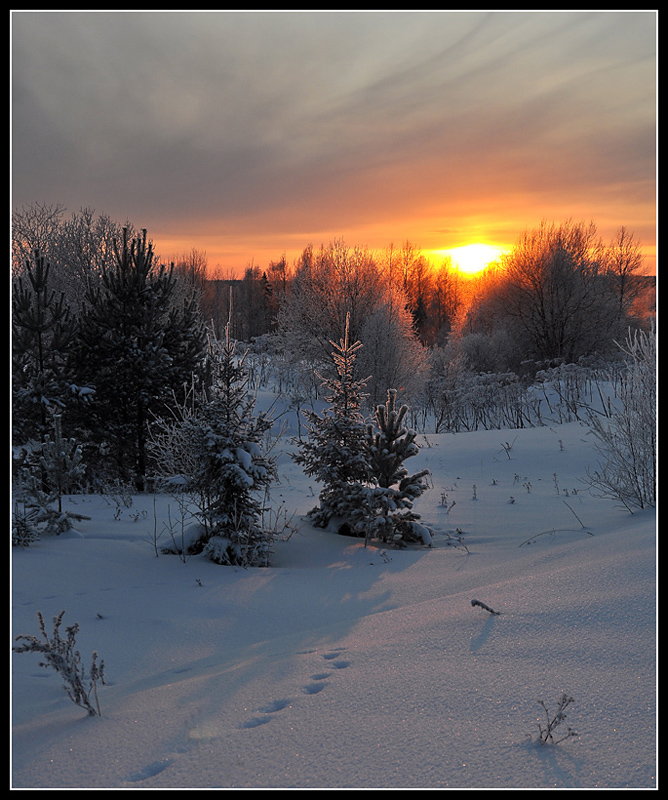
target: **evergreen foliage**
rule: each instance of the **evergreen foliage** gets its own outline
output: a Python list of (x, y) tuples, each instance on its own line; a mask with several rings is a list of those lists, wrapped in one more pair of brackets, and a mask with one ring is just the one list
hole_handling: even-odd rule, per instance
[(351, 345), (347, 320), (344, 336), (338, 344), (332, 342), (337, 377), (324, 381), (329, 405), (321, 416), (312, 411), (304, 412), (309, 422), (307, 440), (301, 443), (300, 453), (294, 456), (296, 463), (302, 465), (306, 474), (314, 477), (323, 486), (319, 496), (320, 505), (309, 512), (314, 525), (326, 528), (332, 519), (337, 522), (340, 531), (359, 536), (379, 538), (392, 543), (420, 540), (429, 544), (431, 538), (427, 529), (417, 521), (421, 518), (413, 510), (413, 501), (425, 491), (428, 469), (410, 475), (403, 462), (418, 452), (415, 431), (405, 428), (406, 405), (396, 408), (396, 390), (389, 390), (387, 403), (376, 408), (376, 426), (366, 423), (361, 413), (363, 381), (355, 379), (355, 358), (362, 345), (359, 341)]
[(53, 413), (61, 413), (77, 390), (72, 379), (70, 355), (75, 333), (72, 315), (64, 296), (50, 287), (50, 264), (35, 250), (33, 258), (26, 261), (24, 273), (14, 282), (12, 301), (12, 374), (14, 439), (23, 445), (29, 438), (40, 442), (50, 426), (50, 418)]
[(47, 434), (40, 446), (29, 451), (25, 449), (21, 450), (15, 466), (16, 500), (14, 504), (12, 540), (14, 545), (27, 546), (39, 538), (41, 533), (60, 534), (71, 529), (73, 521), (88, 518), (63, 508), (62, 497), (71, 489), (80, 482), (85, 472), (81, 447), (74, 438), (67, 439), (63, 438), (60, 414), (53, 417), (53, 438)]
[(199, 324), (194, 307), (190, 302), (178, 307), (173, 301), (176, 280), (170, 268), (155, 265), (152, 244), (146, 242), (146, 230), (129, 244), (125, 230), (122, 247), (115, 249), (116, 263), (103, 271), (99, 283), (90, 287), (80, 329), (77, 356), (82, 379), (96, 388), (96, 401), (87, 420), (87, 427), (112, 462), (115, 474), (124, 482), (134, 479), (136, 489), (143, 492), (148, 467), (146, 445), (147, 429), (151, 413), (159, 413), (178, 388), (187, 383), (200, 366), (205, 342), (203, 325)]
[(264, 449), (266, 435), (273, 425), (267, 413), (255, 414), (255, 398), (249, 391), (245, 355), (238, 357), (227, 325), (224, 343), (211, 340), (213, 379), (208, 397), (176, 407), (173, 420), (158, 422), (153, 437), (153, 447), (169, 485), (176, 486), (193, 500), (197, 508), (196, 515), (201, 524), (188, 538), (187, 550), (190, 554), (202, 552), (216, 563), (245, 566), (268, 566), (272, 534), (261, 527), (263, 509), (259, 494), (275, 478), (275, 465)]
[(314, 477), (322, 486), (319, 496), (320, 505), (310, 511), (313, 524), (324, 528), (333, 519), (363, 533), (367, 514), (364, 509), (366, 498), (366, 484), (371, 477), (366, 442), (366, 426), (361, 411), (364, 382), (355, 378), (355, 358), (362, 345), (359, 341), (351, 343), (349, 339), (350, 316), (347, 315), (344, 336), (338, 343), (330, 342), (335, 349), (332, 353), (336, 374), (333, 378), (322, 378), (326, 399), (329, 404), (321, 416), (311, 409), (304, 412), (307, 421), (308, 439), (300, 444), (300, 452), (293, 456), (295, 462), (303, 466), (305, 474)]
[(65, 439), (62, 434), (61, 417), (55, 414), (53, 438), (46, 436), (41, 449), (40, 460), (41, 466), (46, 477), (46, 482), (57, 502), (59, 512), (62, 512), (62, 498), (65, 493), (80, 481), (85, 472), (85, 466), (82, 459), (82, 451), (80, 446), (74, 438)]
[(374, 515), (373, 524), (374, 535), (388, 542), (423, 541), (426, 545), (432, 541), (429, 531), (419, 523), (420, 516), (413, 510), (413, 503), (428, 487), (426, 480), (430, 470), (424, 469), (411, 475), (405, 465), (405, 461), (419, 452), (415, 431), (406, 427), (405, 418), (409, 409), (406, 405), (396, 408), (396, 389), (388, 390), (388, 398), (385, 404), (377, 407), (375, 415), (376, 428), (370, 424), (367, 429), (367, 444), (369, 452), (369, 462), (375, 485), (371, 491), (371, 503)]

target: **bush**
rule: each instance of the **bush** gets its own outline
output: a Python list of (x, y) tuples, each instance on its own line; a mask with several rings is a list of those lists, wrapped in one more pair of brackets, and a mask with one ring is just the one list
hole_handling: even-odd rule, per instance
[(607, 418), (602, 418), (590, 411), (589, 422), (592, 432), (597, 440), (597, 449), (602, 458), (599, 470), (588, 473), (586, 480), (592, 488), (605, 496), (619, 500), (629, 510), (654, 506), (656, 502), (657, 431), (656, 382), (656, 345), (654, 332), (645, 333), (637, 331), (628, 335), (623, 351), (628, 359), (628, 364), (621, 377), (618, 389), (619, 407)]

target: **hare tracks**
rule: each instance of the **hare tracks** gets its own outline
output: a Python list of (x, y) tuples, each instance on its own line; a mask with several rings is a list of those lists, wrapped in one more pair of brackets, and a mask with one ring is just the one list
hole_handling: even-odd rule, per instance
[[(293, 699), (272, 700), (258, 709), (258, 715), (242, 723), (238, 727), (242, 729), (251, 729), (270, 722), (273, 714), (287, 708), (292, 707)], [(320, 693), (327, 685), (327, 679), (334, 673), (330, 671), (322, 671), (311, 674), (311, 681), (302, 687), (302, 694), (312, 696)], [(340, 657), (345, 648), (339, 648), (325, 653), (321, 656), (331, 670), (340, 670), (349, 667), (351, 662)], [(301, 655), (309, 655), (318, 651), (306, 651)]]
[[(345, 648), (339, 648), (320, 654), (320, 659), (325, 663), (326, 671), (317, 671), (311, 674), (309, 682), (301, 687), (301, 696), (312, 696), (318, 694), (328, 686), (328, 680), (336, 671), (344, 669), (350, 666), (351, 662), (342, 657), (344, 652)], [(235, 726), (240, 730), (251, 730), (269, 723), (276, 714), (286, 709), (290, 709), (297, 700), (289, 698), (271, 700), (257, 708), (257, 713), (249, 719)], [(133, 784), (140, 783), (156, 776), (168, 768), (174, 761), (174, 757), (167, 757), (146, 765), (141, 769), (129, 774), (126, 781)], [(192, 740), (220, 735), (220, 729), (205, 735), (192, 736)], [(298, 654), (317, 656), (316, 649)], [(176, 752), (181, 753), (190, 748), (190, 744), (179, 748)], [(187, 738), (191, 739), (192, 730)], [(184, 669), (179, 672), (187, 671)]]

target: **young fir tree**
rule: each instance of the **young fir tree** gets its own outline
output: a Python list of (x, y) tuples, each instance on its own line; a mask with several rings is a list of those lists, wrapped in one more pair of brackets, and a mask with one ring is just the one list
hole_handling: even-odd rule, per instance
[(249, 376), (245, 363), (245, 355), (237, 357), (235, 343), (230, 337), (228, 323), (224, 343), (212, 342), (214, 376), (208, 399), (182, 408), (172, 421), (161, 426), (161, 434), (154, 436), (154, 442), (165, 471), (194, 502), (201, 527), (188, 538), (187, 549), (189, 554), (201, 552), (216, 563), (245, 566), (268, 566), (273, 532), (264, 530), (261, 523), (263, 510), (260, 494), (275, 478), (275, 465), (264, 449), (265, 435), (273, 425), (267, 413), (255, 413), (256, 398), (248, 391)]
[(108, 466), (115, 479), (125, 482), (133, 480), (138, 491), (144, 491), (147, 472), (147, 431), (150, 419), (171, 402), (178, 387), (190, 383), (192, 374), (199, 369), (205, 345), (203, 326), (194, 325), (191, 306), (176, 306), (174, 300), (176, 281), (172, 268), (155, 264), (152, 244), (146, 242), (146, 230), (129, 244), (125, 229), (122, 247), (115, 249), (115, 264), (103, 270), (99, 284), (91, 287), (88, 293), (88, 306), (82, 318), (77, 358), (83, 380), (95, 387), (96, 396), (87, 424), (92, 439), (97, 439), (103, 453), (108, 453)]
[(374, 517), (371, 533), (384, 541), (395, 543), (420, 540), (427, 545), (432, 541), (427, 528), (419, 523), (420, 515), (413, 510), (413, 501), (428, 488), (426, 480), (430, 470), (424, 469), (411, 475), (403, 462), (418, 454), (419, 448), (416, 442), (416, 431), (405, 427), (405, 418), (409, 407), (404, 405), (396, 409), (396, 389), (388, 390), (388, 398), (385, 404), (377, 406), (375, 416), (376, 428), (372, 425), (367, 426), (367, 442), (370, 466), (375, 485), (370, 502)]
[(28, 440), (40, 442), (50, 429), (52, 413), (61, 413), (73, 396), (74, 384), (69, 357), (76, 332), (72, 316), (63, 294), (57, 294), (49, 284), (50, 266), (36, 250), (33, 260), (26, 261), (24, 274), (14, 283), (12, 302), (12, 375), (14, 440), (23, 446)]
[(292, 457), (303, 467), (306, 475), (314, 477), (322, 486), (319, 496), (320, 505), (309, 512), (315, 526), (326, 528), (331, 519), (339, 523), (339, 529), (365, 536), (368, 515), (367, 506), (368, 482), (371, 478), (366, 441), (366, 424), (361, 412), (362, 392), (365, 382), (355, 379), (355, 357), (362, 345), (359, 341), (351, 344), (349, 340), (350, 315), (347, 315), (344, 336), (339, 343), (331, 342), (335, 349), (332, 354), (337, 377), (323, 380), (329, 407), (325, 409), (322, 416), (313, 411), (305, 411), (308, 433), (307, 440), (301, 443), (300, 452)]
[(13, 514), (13, 544), (26, 544), (38, 538), (41, 532), (60, 534), (71, 529), (73, 521), (90, 518), (63, 508), (62, 497), (79, 483), (85, 472), (81, 447), (73, 438), (67, 439), (62, 436), (61, 415), (53, 415), (53, 438), (46, 434), (39, 450), (28, 452), (22, 450), (22, 457), (17, 461), (18, 467), (16, 501)]

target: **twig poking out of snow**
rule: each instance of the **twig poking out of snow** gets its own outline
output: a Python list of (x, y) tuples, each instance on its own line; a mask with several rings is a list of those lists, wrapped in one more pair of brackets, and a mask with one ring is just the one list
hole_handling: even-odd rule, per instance
[(548, 710), (545, 704), (542, 700), (538, 702), (542, 707), (545, 713), (546, 719), (546, 726), (544, 727), (538, 722), (539, 734), (539, 740), (541, 744), (546, 744), (547, 742), (558, 743), (572, 737), (576, 737), (580, 735), (568, 725), (566, 733), (562, 734), (560, 738), (555, 738), (554, 731), (567, 717), (565, 710), (575, 700), (563, 692), (558, 702), (557, 711), (552, 715)]
[(500, 615), (501, 612), (495, 611), (483, 602), (476, 599), (471, 600), (471, 604), (473, 607), (478, 606), (489, 612), (490, 614), (495, 615)]
[[(525, 541), (520, 544), (519, 546), (529, 545), (535, 542), (536, 539), (541, 536), (554, 534), (560, 532), (578, 532), (578, 529), (558, 529), (554, 528), (539, 533)], [(584, 532), (593, 537), (595, 535), (586, 529)]]

